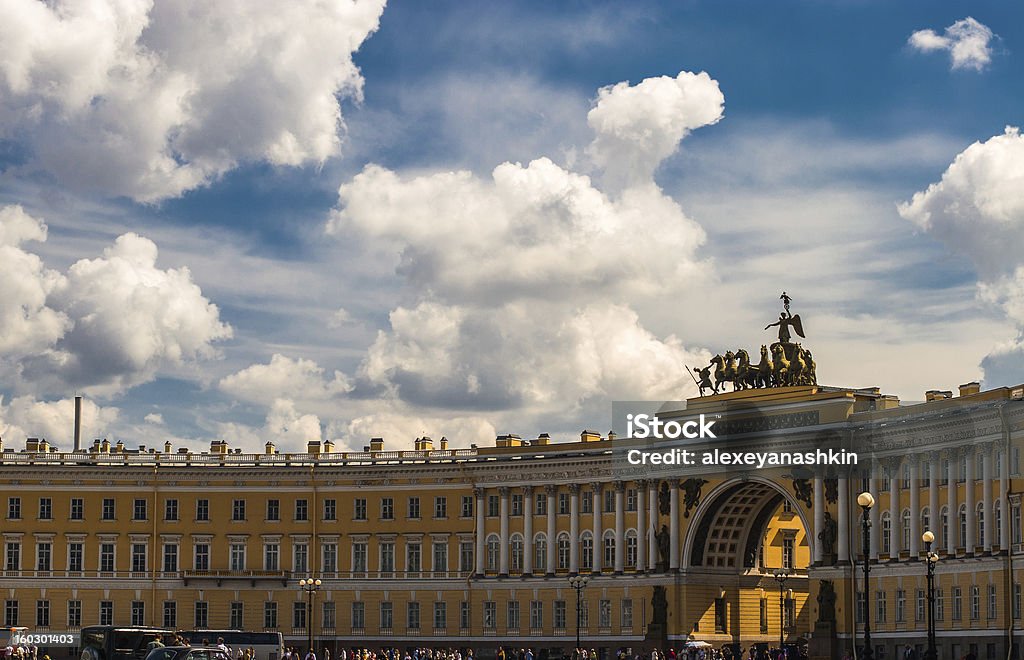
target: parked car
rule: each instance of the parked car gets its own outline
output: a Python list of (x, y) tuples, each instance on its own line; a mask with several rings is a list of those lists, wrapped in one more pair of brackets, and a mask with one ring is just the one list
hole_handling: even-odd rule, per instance
[(217, 647), (213, 646), (190, 647), (184, 646), (165, 646), (152, 649), (145, 657), (145, 660), (232, 660), (224, 651)]

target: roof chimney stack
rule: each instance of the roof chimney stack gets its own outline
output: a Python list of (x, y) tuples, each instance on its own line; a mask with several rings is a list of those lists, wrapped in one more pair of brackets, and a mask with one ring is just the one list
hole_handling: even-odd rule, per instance
[(959, 396), (962, 397), (980, 393), (980, 382), (975, 381), (959, 385)]

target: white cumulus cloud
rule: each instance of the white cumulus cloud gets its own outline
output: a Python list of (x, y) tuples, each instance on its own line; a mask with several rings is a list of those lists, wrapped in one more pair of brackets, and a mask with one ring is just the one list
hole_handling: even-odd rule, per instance
[[(62, 451), (71, 451), (74, 447), (74, 398), (51, 401), (42, 401), (30, 396), (15, 397), (7, 404), (0, 395), (0, 435), (4, 440), (5, 447), (18, 449), (23, 447), (24, 440), (28, 437), (45, 438)], [(107, 437), (119, 419), (119, 409), (115, 407), (103, 407), (85, 398), (82, 403), (82, 444), (84, 448), (90, 445), (88, 437)]]
[(219, 389), (237, 398), (258, 403), (269, 404), (280, 398), (323, 402), (338, 398), (353, 389), (344, 373), (335, 371), (332, 377), (325, 378), (323, 369), (311, 360), (291, 358), (275, 353), (268, 364), (255, 364), (223, 378), (219, 384)]
[(323, 439), (323, 426), (318, 415), (301, 412), (293, 400), (282, 398), (273, 401), (269, 407), (264, 425), (259, 427), (236, 423), (220, 423), (216, 425), (218, 439), (226, 441), (231, 447), (241, 447), (245, 450), (260, 452), (267, 441), (273, 442), (278, 450), (283, 453), (305, 453), (308, 441), (319, 441)]
[(210, 3), (194, 0), (155, 3), (150, 0), (6, 0), (0, 30), (0, 130), (21, 140), (32, 155), (31, 167), (43, 169), (67, 184), (150, 202), (177, 195), (204, 184), (244, 162), (265, 161), (278, 166), (321, 162), (338, 152), (343, 124), (338, 98), (361, 96), (362, 77), (351, 56), (377, 27), (384, 5), (383, 0), (301, 0), (280, 4), (227, 0)]
[(952, 69), (964, 69), (969, 68), (979, 71), (990, 65), (992, 54), (991, 42), (995, 36), (990, 28), (971, 17), (966, 17), (947, 27), (941, 35), (930, 29), (925, 29), (914, 32), (908, 39), (910, 46), (922, 52), (949, 51)]

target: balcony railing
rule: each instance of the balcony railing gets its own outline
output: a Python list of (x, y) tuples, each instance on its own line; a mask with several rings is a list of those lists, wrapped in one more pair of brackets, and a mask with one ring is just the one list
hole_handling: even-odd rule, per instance
[(200, 465), (253, 467), (258, 466), (298, 466), (421, 462), (447, 462), (478, 458), (478, 449), (465, 449), (384, 451), (370, 452), (337, 452), (314, 454), (249, 454), (236, 453), (220, 454), (203, 452), (199, 453), (125, 452), (46, 452), (6, 451), (0, 452), (0, 465), (95, 465), (112, 466), (121, 465), (185, 467)]

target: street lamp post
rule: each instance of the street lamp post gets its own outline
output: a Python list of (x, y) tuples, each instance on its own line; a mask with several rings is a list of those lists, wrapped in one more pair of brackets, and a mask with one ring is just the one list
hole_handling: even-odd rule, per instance
[(863, 550), (864, 596), (864, 645), (862, 657), (866, 660), (873, 660), (873, 651), (870, 636), (870, 618), (869, 597), (870, 551), (870, 530), (871, 526), (870, 511), (875, 501), (870, 492), (864, 491), (857, 496), (857, 503), (862, 509)]
[(319, 589), (321, 585), (321, 580), (308, 577), (299, 581), (299, 588), (306, 592), (307, 597), (306, 620), (307, 634), (309, 642), (308, 650), (313, 652), (314, 646), (313, 623), (312, 621), (313, 611), (313, 599), (315, 594)]
[(577, 575), (569, 578), (569, 584), (575, 590), (577, 595), (576, 620), (576, 649), (579, 650), (581, 642), (580, 636), (582, 605), (582, 593), (588, 582), (587, 577)]
[(780, 651), (784, 648), (785, 630), (785, 595), (784, 584), (789, 578), (791, 574), (789, 570), (784, 568), (780, 568), (773, 571), (773, 577), (779, 583), (780, 605), (780, 643), (779, 647)]
[(934, 577), (936, 565), (939, 559), (938, 553), (932, 551), (932, 544), (935, 537), (931, 531), (925, 531), (921, 538), (925, 542), (927, 569), (927, 591), (928, 603), (927, 622), (928, 630), (927, 651), (924, 660), (937, 660), (937, 651), (935, 635), (935, 600)]

